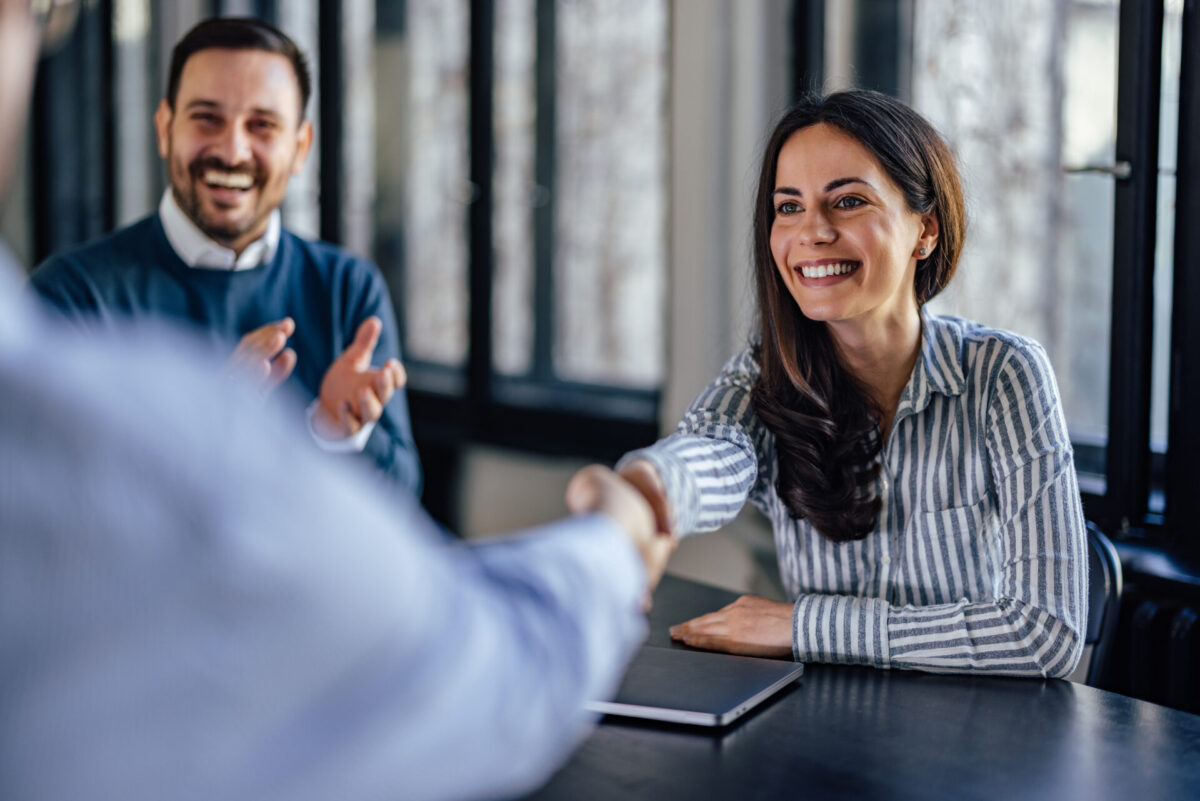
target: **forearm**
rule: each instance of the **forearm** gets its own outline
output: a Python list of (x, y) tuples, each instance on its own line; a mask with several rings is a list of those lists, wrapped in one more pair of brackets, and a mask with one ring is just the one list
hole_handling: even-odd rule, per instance
[(733, 520), (744, 505), (757, 477), (758, 465), (752, 447), (743, 435), (734, 441), (676, 433), (651, 447), (626, 454), (617, 465), (618, 470), (639, 459), (644, 459), (654, 465), (662, 480), (671, 514), (672, 531), (681, 535), (715, 530)]
[(857, 664), (938, 672), (986, 673), (1022, 676), (1068, 676), (1078, 660), (1079, 636), (1073, 629), (1045, 611), (1015, 599), (895, 608), (882, 599), (824, 595), (802, 595), (795, 604), (793, 622), (793, 654), (799, 661)]
[(593, 718), (583, 710), (583, 701), (611, 695), (631, 654), (645, 636), (645, 621), (639, 605), (645, 589), (645, 574), (635, 548), (607, 518), (592, 516), (549, 525), (520, 535), (519, 539), (462, 548), (475, 562), (462, 588), (479, 587), (470, 612), (454, 628), (463, 652), (453, 660), (461, 669), (450, 683), (453, 704), (465, 710), (457, 730), (441, 731), (444, 741), (427, 744), (431, 757), (447, 752), (471, 753), (481, 785), (470, 790), (505, 796), (528, 791), (542, 781), (591, 728)]

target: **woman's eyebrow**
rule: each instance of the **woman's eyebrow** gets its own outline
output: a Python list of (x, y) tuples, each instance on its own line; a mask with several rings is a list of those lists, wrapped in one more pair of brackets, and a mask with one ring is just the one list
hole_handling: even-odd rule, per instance
[[(861, 183), (875, 190), (875, 187), (868, 181), (858, 177), (843, 177), (831, 181), (825, 185), (823, 191), (828, 192), (845, 185), (856, 183)], [(794, 187), (782, 186), (775, 189), (773, 194), (781, 194), (799, 197), (803, 196), (802, 192)]]

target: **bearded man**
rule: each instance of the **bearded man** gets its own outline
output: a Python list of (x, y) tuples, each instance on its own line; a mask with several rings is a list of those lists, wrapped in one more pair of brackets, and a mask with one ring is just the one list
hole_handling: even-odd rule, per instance
[(265, 394), (286, 383), (308, 403), (308, 427), (315, 442), (327, 451), (364, 453), (387, 477), (419, 494), (421, 474), (409, 422), (395, 316), (384, 281), (374, 265), (326, 243), (307, 241), (282, 228), (279, 210), (290, 178), (304, 167), (314, 136), (306, 111), (312, 83), (305, 56), (290, 38), (261, 20), (225, 18), (205, 20), (186, 34), (173, 51), (166, 95), (155, 113), (156, 136), (170, 182), (156, 213), (98, 241), (52, 257), (35, 271), (31, 283), (46, 300), (84, 326), (106, 326), (123, 318), (156, 316), (196, 327), (234, 365), (256, 375)]

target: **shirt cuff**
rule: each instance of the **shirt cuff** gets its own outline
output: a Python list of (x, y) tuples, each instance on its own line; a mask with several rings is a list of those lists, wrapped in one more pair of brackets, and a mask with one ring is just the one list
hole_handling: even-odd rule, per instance
[(658, 472), (665, 489), (670, 515), (669, 525), (672, 532), (681, 537), (694, 533), (697, 529), (700, 506), (699, 494), (688, 472), (686, 462), (660, 445), (637, 450), (624, 455), (614, 467), (617, 472), (635, 461), (644, 460), (652, 464)]
[(308, 427), (311, 435), (318, 446), (324, 451), (332, 453), (358, 453), (364, 450), (376, 424), (374, 421), (366, 423), (360, 428), (358, 432), (346, 438), (334, 440), (328, 439), (319, 434), (315, 422), (315, 416), (320, 402), (317, 398), (308, 406), (307, 413)]
[(802, 594), (796, 601), (793, 611), (793, 654), (796, 661), (825, 663), (862, 664), (883, 668), (890, 667), (890, 656), (887, 623), (890, 606), (885, 600), (841, 595)]

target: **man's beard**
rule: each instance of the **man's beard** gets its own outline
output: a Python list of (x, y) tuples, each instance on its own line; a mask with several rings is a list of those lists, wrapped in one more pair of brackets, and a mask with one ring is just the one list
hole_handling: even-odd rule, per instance
[(265, 215), (258, 213), (258, 207), (251, 209), (242, 220), (220, 221), (209, 218), (204, 211), (200, 194), (200, 186), (205, 172), (210, 169), (253, 175), (254, 182), (248, 191), (258, 191), (258, 204), (262, 203), (262, 192), (265, 179), (253, 164), (228, 165), (217, 158), (198, 158), (185, 168), (176, 163), (184, 175), (176, 175), (177, 168), (172, 168), (171, 185), (176, 201), (184, 212), (206, 236), (223, 245), (229, 245), (257, 226)]

